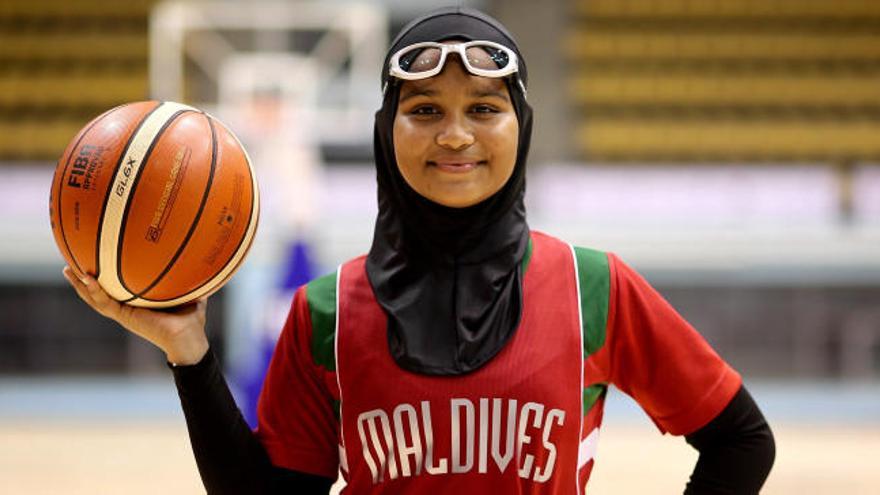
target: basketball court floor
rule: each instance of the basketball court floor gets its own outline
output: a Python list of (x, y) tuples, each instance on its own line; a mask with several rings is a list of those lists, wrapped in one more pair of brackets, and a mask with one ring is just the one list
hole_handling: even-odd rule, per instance
[[(204, 494), (191, 451), (170, 376), (165, 379), (44, 381), (3, 379), (0, 386), (0, 493), (91, 495), (97, 493), (155, 494)], [(760, 383), (750, 387), (771, 422), (777, 441), (776, 465), (762, 493), (773, 495), (829, 494), (870, 495), (880, 493), (880, 474), (875, 465), (880, 446), (880, 384), (821, 384), (801, 385)], [(660, 435), (636, 404), (614, 389), (609, 397), (594, 473), (588, 488), (590, 494), (634, 495), (680, 493), (697, 455), (681, 438)]]

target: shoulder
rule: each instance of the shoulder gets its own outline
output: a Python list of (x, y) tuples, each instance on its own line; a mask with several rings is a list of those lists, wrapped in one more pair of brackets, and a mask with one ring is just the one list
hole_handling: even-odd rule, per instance
[(337, 281), (337, 272), (335, 271), (312, 280), (305, 287), (305, 294), (310, 313), (320, 317), (335, 314)]
[(337, 272), (334, 271), (313, 280), (304, 287), (304, 293), (312, 328), (311, 343), (312, 354), (316, 364), (330, 371), (335, 370), (334, 346), (335, 342), (337, 285)]
[(574, 256), (575, 262), (579, 271), (591, 271), (606, 269), (613, 263), (615, 256), (611, 253), (597, 249), (588, 247), (577, 246), (551, 235), (533, 229), (530, 233), (532, 241), (540, 245), (552, 245), (560, 247), (566, 247)]
[(532, 231), (531, 236), (537, 245), (555, 245), (556, 249), (547, 250), (556, 252), (558, 257), (566, 256), (570, 261), (564, 262), (568, 267), (573, 265), (578, 299), (578, 312), (583, 340), (584, 355), (592, 355), (605, 345), (610, 310), (614, 264), (614, 255), (598, 249), (573, 245), (557, 238), (537, 231)]
[(532, 230), (530, 234), (533, 242), (538, 245), (551, 245), (557, 247), (556, 252), (567, 251), (573, 260), (577, 272), (579, 289), (586, 289), (590, 291), (600, 288), (609, 286), (611, 276), (618, 261), (614, 254), (597, 249), (588, 247), (577, 246), (555, 237), (539, 231)]
[(329, 371), (335, 371), (335, 344), (337, 325), (338, 300), (341, 292), (350, 303), (353, 288), (359, 288), (365, 285), (369, 287), (365, 271), (366, 255), (362, 255), (345, 262), (335, 271), (314, 279), (301, 289), (307, 306), (312, 328), (311, 342), (312, 352), (316, 363)]
[(606, 338), (606, 329), (608, 320), (611, 295), (613, 255), (597, 249), (572, 245), (572, 251), (576, 268), (582, 330), (584, 341), (584, 350), (587, 355), (595, 353), (604, 345)]

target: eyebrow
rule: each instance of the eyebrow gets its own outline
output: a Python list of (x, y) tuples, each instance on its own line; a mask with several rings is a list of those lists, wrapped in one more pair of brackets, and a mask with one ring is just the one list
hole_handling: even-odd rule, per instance
[(432, 96), (436, 96), (437, 91), (429, 89), (414, 89), (412, 90), (408, 90), (406, 94), (402, 95), (399, 100), (399, 103), (402, 103), (407, 100), (414, 97), (421, 96), (431, 97)]
[(497, 97), (509, 102), (510, 101), (508, 95), (504, 92), (500, 90), (492, 89), (479, 89), (471, 92), (471, 96), (479, 98), (486, 97)]
[[(509, 102), (510, 100), (508, 96), (504, 91), (496, 89), (485, 89), (481, 88), (470, 91), (470, 96), (475, 98), (492, 97), (496, 97)], [(399, 103), (402, 103), (407, 100), (414, 97), (421, 96), (432, 97), (438, 94), (436, 90), (424, 88), (422, 89), (416, 89), (408, 90), (405, 94), (400, 97)]]

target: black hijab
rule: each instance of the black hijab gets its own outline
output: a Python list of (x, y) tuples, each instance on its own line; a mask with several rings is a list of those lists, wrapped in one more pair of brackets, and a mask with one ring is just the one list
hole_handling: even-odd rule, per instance
[[(525, 86), (527, 77), (524, 61), (513, 38), (498, 21), (479, 11), (458, 7), (435, 10), (410, 22), (395, 38), (386, 56), (382, 76), (383, 89), (387, 85), (381, 109), (375, 114), (374, 149), (377, 172), (379, 210), (372, 245), (366, 261), (367, 275), (379, 303), (388, 317), (387, 331), (389, 350), (400, 367), (414, 372), (433, 375), (458, 375), (477, 369), (500, 351), (519, 325), (522, 311), (522, 261), (528, 248), (529, 232), (524, 208), (525, 168), (531, 134), (532, 112), (515, 78), (519, 77)], [(506, 81), (519, 124), (517, 155), (513, 174), (500, 191), (478, 204), (463, 208), (446, 207), (421, 196), (406, 183), (397, 167), (393, 141), (393, 124), (398, 102), (400, 82), (388, 77), (388, 61), (397, 50), (414, 43), (449, 39), (482, 40), (497, 42), (515, 51), (519, 59), (519, 73)]]

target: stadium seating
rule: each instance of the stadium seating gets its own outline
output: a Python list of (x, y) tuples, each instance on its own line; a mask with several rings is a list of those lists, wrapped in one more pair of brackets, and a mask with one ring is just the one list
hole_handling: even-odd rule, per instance
[(0, 4), (0, 160), (29, 161), (55, 160), (78, 129), (88, 121), (108, 108), (129, 101), (141, 100), (148, 97), (147, 76), (148, 39), (147, 30), (149, 11), (156, 0), (138, 0), (119, 2), (109, 2), (101, 0), (79, 0), (75, 2), (56, 0), (6, 0)]
[(570, 65), (567, 91), (577, 105), (574, 139), (584, 158), (606, 160), (736, 161), (873, 160), (880, 158), (880, 42), (880, 2), (865, 0), (577, 0), (572, 2), (572, 28), (563, 43)]

